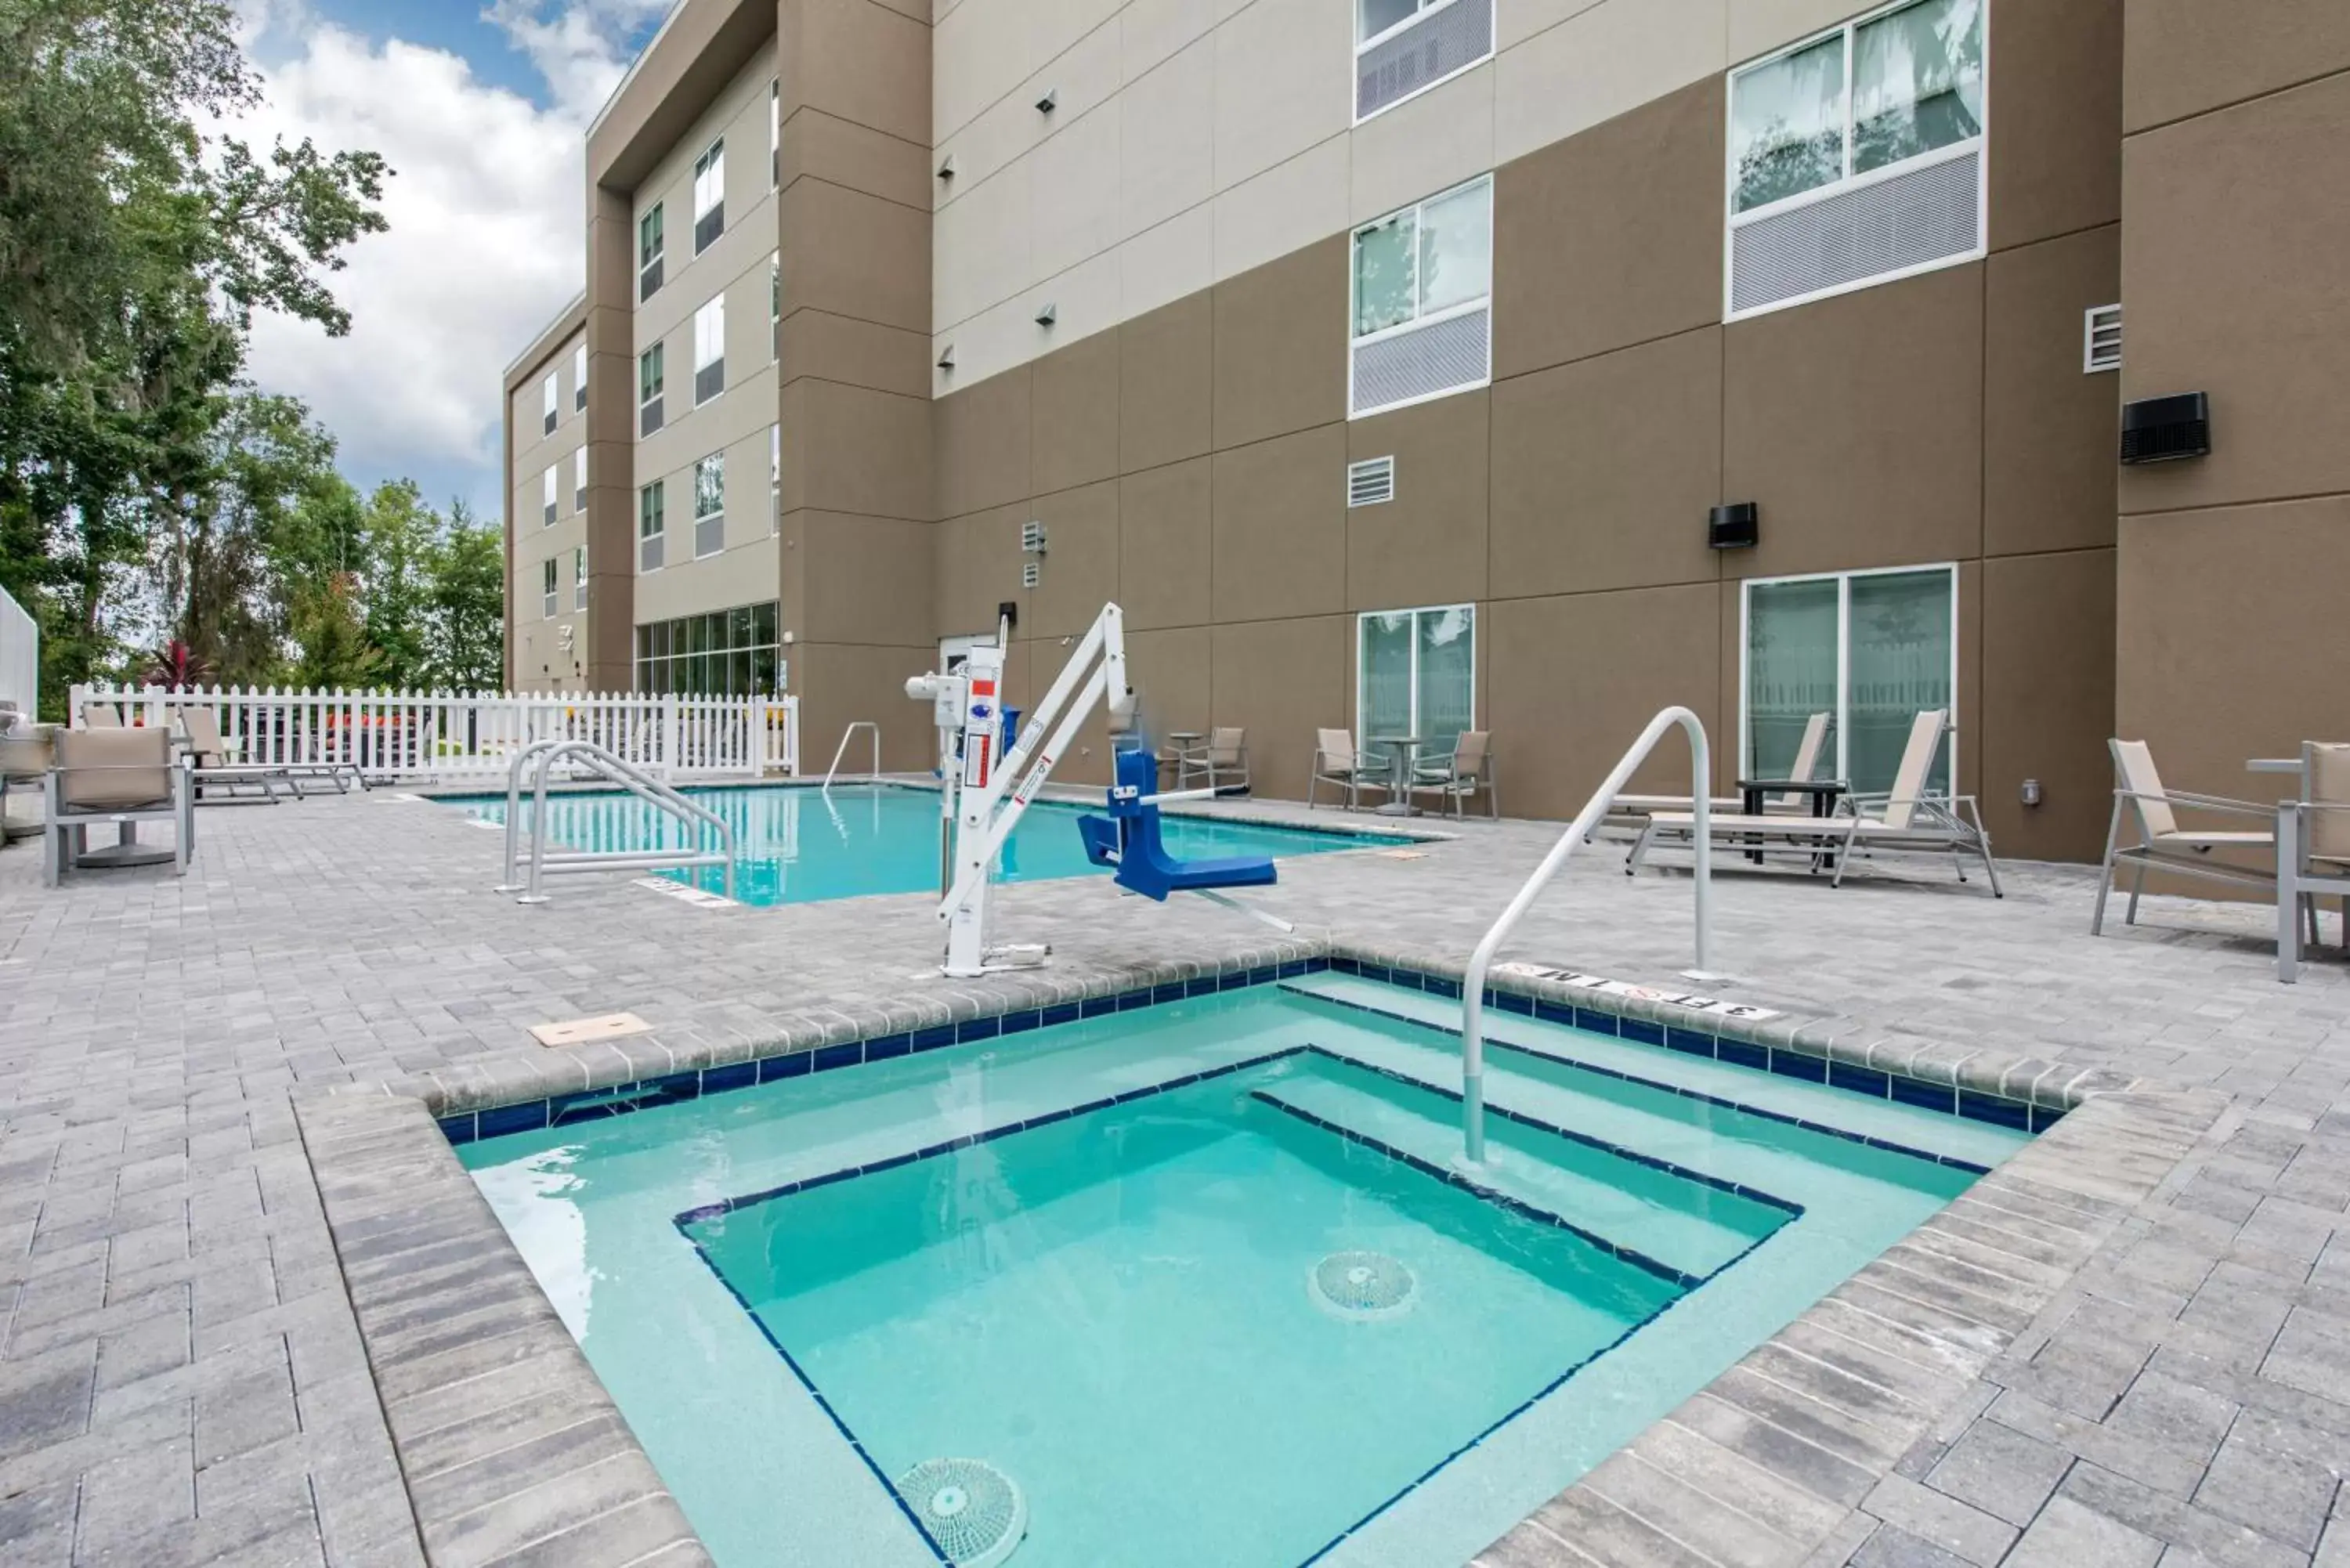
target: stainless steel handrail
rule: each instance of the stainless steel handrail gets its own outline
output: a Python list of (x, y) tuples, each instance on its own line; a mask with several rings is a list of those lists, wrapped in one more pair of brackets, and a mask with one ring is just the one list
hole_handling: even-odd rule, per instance
[[(561, 738), (546, 738), (529, 742), (515, 753), (510, 763), (504, 832), (504, 880), (493, 890), (503, 893), (517, 893), (524, 890), (524, 884), (515, 880), (519, 856), (518, 834), (521, 815), (522, 775), (529, 760), (562, 743)], [(534, 819), (533, 830), (536, 836), (540, 825)]]
[(879, 730), (877, 721), (857, 721), (851, 722), (844, 732), (823, 783), (823, 788), (829, 791), (849, 742), (859, 729), (870, 730), (872, 747), (869, 778), (878, 781), (880, 775), (879, 760)]
[(1595, 831), (1630, 776), (1675, 722), (1686, 732), (1691, 744), (1694, 817), (1695, 961), (1691, 975), (1702, 975), (1707, 969), (1710, 913), (1710, 753), (1702, 723), (1689, 708), (1675, 706), (1658, 713), (1482, 940), (1471, 957), (1462, 981), (1463, 1158), (1473, 1165), (1484, 1161), (1483, 1034), (1482, 1018), (1484, 984), (1490, 965), (1502, 942), (1575, 850)]
[[(726, 897), (735, 896), (735, 835), (725, 820), (597, 743), (580, 739), (535, 744), (538, 758), (534, 783), (532, 854), (526, 890), (517, 901), (532, 905), (547, 901), (540, 885), (546, 872), (720, 866)], [(702, 826), (715, 829), (722, 846), (716, 852), (697, 848), (574, 852), (549, 857), (546, 850), (546, 805), (548, 779), (555, 763), (575, 757), (611, 782), (676, 818), (698, 846)]]

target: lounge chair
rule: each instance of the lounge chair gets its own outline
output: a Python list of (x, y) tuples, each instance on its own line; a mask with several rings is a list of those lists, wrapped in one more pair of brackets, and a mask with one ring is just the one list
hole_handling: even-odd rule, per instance
[[(2101, 934), (2108, 897), (2121, 866), (2132, 867), (2132, 884), (2124, 923), (2134, 925), (2147, 870), (2154, 869), (2185, 877), (2253, 888), (2273, 896), (2278, 883), (2274, 867), (2276, 808), (2236, 799), (2165, 789), (2146, 742), (2115, 738), (2108, 741), (2117, 780), (2102, 876), (2092, 918), (2092, 935)], [(2219, 830), (2181, 828), (2174, 809), (2178, 807), (2257, 823), (2262, 826)], [(2236, 864), (2214, 856), (2215, 851), (2247, 853), (2272, 861), (2269, 868)], [(2125, 846), (2120, 837), (2126, 817), (2136, 825), (2138, 842)]]
[[(1606, 820), (1612, 826), (1642, 826), (1644, 818), (1656, 813), (1688, 813), (1694, 809), (1693, 796), (1626, 794), (1614, 797)], [(1794, 759), (1784, 776), (1789, 782), (1807, 782), (1814, 779), (1833, 717), (1828, 711), (1815, 711), (1808, 717)], [(1765, 812), (1807, 814), (1811, 806), (1807, 797), (1786, 792), (1765, 803)], [(1744, 804), (1741, 796), (1709, 796), (1709, 806), (1717, 813), (1736, 813)]]
[(223, 739), (216, 712), (208, 707), (188, 706), (172, 711), (194, 763), (197, 785), (220, 784), (233, 794), (239, 786), (259, 784), (269, 800), (276, 800), (276, 785), (283, 782), (299, 799), (305, 779), (333, 783), (338, 793), (348, 793), (352, 781), (366, 786), (358, 765), (348, 763), (249, 763), (241, 760), (237, 748)]
[[(191, 766), (172, 757), (170, 732), (161, 726), (60, 732), (55, 738), (55, 764), (47, 774), (43, 882), (54, 888), (67, 871), (86, 867), (144, 865), (173, 860), (177, 874), (184, 876), (193, 847), (193, 794)], [(145, 821), (172, 821), (177, 840), (170, 850), (139, 844), (136, 825)], [(88, 828), (91, 823), (114, 823), (121, 829), (118, 845), (93, 851), (88, 847)]]
[(1339, 729), (1317, 729), (1317, 742), (1309, 784), (1307, 807), (1315, 806), (1315, 786), (1327, 782), (1345, 792), (1346, 804), (1349, 808), (1359, 806), (1361, 791), (1367, 788), (1389, 794), (1393, 769), (1378, 760), (1361, 758), (1349, 732)]
[[(1752, 851), (1773, 848), (1810, 856), (1816, 867), (1834, 863), (1833, 885), (1840, 886), (1856, 851), (1866, 856), (1902, 853), (1949, 854), (1961, 881), (1966, 880), (1965, 856), (1981, 859), (1993, 897), (2002, 897), (1988, 836), (1972, 796), (1937, 798), (1927, 794), (1925, 783), (1949, 728), (1947, 710), (1927, 710), (1917, 715), (1890, 792), (1846, 798), (1836, 815), (1824, 817), (1772, 814), (1711, 815), (1709, 833), (1718, 846)], [(1693, 843), (1696, 832), (1695, 815), (1682, 813), (1653, 814), (1627, 862), (1627, 874), (1636, 871), (1649, 849), (1663, 842)]]
[(1464, 805), (1481, 791), (1486, 795), (1490, 817), (1498, 821), (1499, 812), (1490, 732), (1471, 731), (1461, 732), (1450, 756), (1434, 759), (1415, 770), (1411, 794), (1433, 793), (1440, 796), (1457, 819), (1465, 815)]
[(2339, 898), (2345, 950), (2350, 952), (2350, 744), (2303, 743), (2301, 799), (2279, 812), (2280, 841), (2290, 851), (2278, 857), (2279, 981), (2289, 983), (2295, 981), (2301, 955), (2302, 914), (2305, 913), (2310, 945), (2318, 943), (2317, 902), (2322, 895)]

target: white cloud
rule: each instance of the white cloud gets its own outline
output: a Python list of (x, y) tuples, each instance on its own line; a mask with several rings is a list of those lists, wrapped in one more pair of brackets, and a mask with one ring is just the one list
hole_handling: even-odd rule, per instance
[(398, 41), (374, 42), (282, 4), (273, 12), (248, 12), (249, 26), (278, 43), (265, 76), (265, 104), (228, 130), (257, 144), (311, 136), (323, 150), (369, 149), (384, 155), (393, 171), (382, 202), (390, 231), (359, 240), (331, 286), (353, 318), (348, 337), (330, 339), (314, 326), (265, 316), (255, 320), (249, 373), (264, 389), (300, 396), (340, 441), (345, 467), (357, 476), (403, 473), (463, 486), (471, 500), (495, 512), (501, 486), (501, 394), (504, 367), (583, 286), (584, 129), (627, 67), (619, 44), (662, 0), (575, 0), (569, 5), (503, 0), (484, 16), (507, 31), (549, 81), (550, 108), (481, 80), (458, 55)]

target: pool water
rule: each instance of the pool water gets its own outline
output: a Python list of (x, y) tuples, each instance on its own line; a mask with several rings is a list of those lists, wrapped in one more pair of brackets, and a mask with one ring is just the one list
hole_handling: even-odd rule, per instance
[[(736, 898), (756, 907), (873, 894), (936, 891), (939, 879), (940, 795), (933, 791), (867, 784), (823, 790), (804, 786), (725, 787), (682, 791), (727, 822), (736, 836)], [(1162, 816), (1164, 843), (1177, 859), (1254, 855), (1280, 857), (1395, 845), (1399, 836), (1290, 828), (1170, 814)], [(577, 849), (594, 851), (671, 846), (684, 842), (676, 819), (627, 793), (550, 794), (547, 810), (551, 838)], [(1087, 861), (1075, 820), (1088, 807), (1042, 801), (1032, 805), (1000, 855), (998, 880), (1015, 882), (1108, 873)], [(716, 894), (723, 888), (723, 874), (714, 867), (666, 871), (660, 874)], [(503, 824), (506, 800), (502, 796), (466, 798), (459, 804), (478, 819)]]
[(1027, 1530), (1009, 1561), (1034, 1568), (1287, 1568), (1305, 1562), (1427, 1568), (1462, 1562), (1771, 1334), (2026, 1141), (2024, 1132), (1509, 1015), (1492, 1023), (1490, 1161), (1458, 1168), (1458, 1038), (1440, 1030), (1459, 1003), (1342, 975), (1319, 974), (464, 1144), (458, 1150), (720, 1564), (931, 1565), (944, 1560), (916, 1518), (949, 1493), (912, 1474), (931, 1460), (980, 1460), (1019, 1490)]

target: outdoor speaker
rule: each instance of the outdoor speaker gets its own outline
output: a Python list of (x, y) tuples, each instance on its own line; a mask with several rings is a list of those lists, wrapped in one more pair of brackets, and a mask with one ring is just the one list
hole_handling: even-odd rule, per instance
[(2126, 465), (2178, 460), (2207, 455), (2211, 449), (2207, 394), (2199, 391), (2126, 403), (2123, 408), (2119, 461)]
[(1710, 547), (1718, 550), (1754, 547), (1759, 542), (1759, 514), (1757, 504), (1747, 502), (1714, 506), (1710, 513), (1708, 541)]

